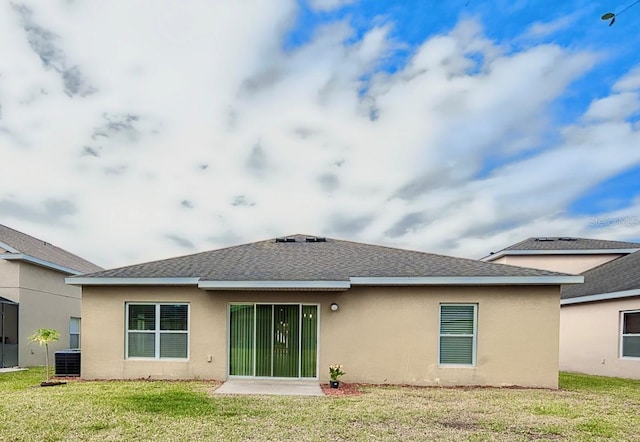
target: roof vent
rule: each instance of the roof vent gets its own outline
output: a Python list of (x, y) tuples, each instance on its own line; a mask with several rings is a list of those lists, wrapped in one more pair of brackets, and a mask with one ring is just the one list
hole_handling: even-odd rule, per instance
[(535, 238), (535, 241), (541, 241), (545, 242), (550, 241), (554, 241), (554, 239), (552, 238), (545, 237), (541, 237), (539, 238)]
[(561, 241), (577, 241), (577, 238), (565, 237), (559, 237), (561, 238), (557, 238)]
[(297, 242), (296, 241), (295, 237), (277, 237), (275, 241), (276, 243), (295, 242)]
[(277, 237), (275, 241), (277, 243), (281, 243), (285, 242), (285, 238), (281, 237)]
[(326, 238), (324, 237), (306, 237), (306, 242), (326, 242)]

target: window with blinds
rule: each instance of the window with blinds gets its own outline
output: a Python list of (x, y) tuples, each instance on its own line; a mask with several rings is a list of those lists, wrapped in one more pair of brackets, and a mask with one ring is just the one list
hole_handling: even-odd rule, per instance
[(127, 306), (127, 329), (126, 352), (127, 358), (181, 359), (186, 359), (188, 355), (188, 340), (189, 336), (188, 323), (188, 304), (130, 303)]
[(622, 312), (622, 326), (621, 349), (621, 356), (624, 358), (640, 358), (640, 311), (631, 311), (627, 312)]
[(466, 365), (473, 366), (476, 362), (477, 320), (477, 304), (440, 304), (440, 311), (439, 354), (439, 364), (444, 365)]
[(75, 317), (71, 317), (69, 323), (70, 349), (80, 349), (80, 318)]

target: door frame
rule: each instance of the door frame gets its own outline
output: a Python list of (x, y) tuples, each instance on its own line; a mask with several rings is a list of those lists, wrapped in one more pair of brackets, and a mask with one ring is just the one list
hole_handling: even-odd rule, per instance
[[(248, 302), (235, 301), (227, 303), (226, 322), (226, 353), (225, 362), (227, 379), (253, 379), (286, 380), (298, 380), (302, 381), (309, 380), (319, 380), (320, 342), (321, 304), (312, 302)], [(255, 305), (267, 305), (271, 306), (280, 305), (291, 305), (298, 306), (299, 310), (299, 323), (302, 324), (302, 306), (315, 306), (317, 310), (316, 341), (316, 377), (284, 377), (262, 376), (255, 376), (256, 368), (256, 322)], [(231, 339), (231, 305), (251, 305), (254, 307), (253, 328), (254, 335), (253, 344), (253, 376), (237, 375), (230, 375)], [(298, 330), (299, 338), (302, 333), (301, 325)], [(301, 354), (301, 339), (299, 339), (300, 345), (298, 350)], [(300, 375), (300, 366), (298, 372)]]

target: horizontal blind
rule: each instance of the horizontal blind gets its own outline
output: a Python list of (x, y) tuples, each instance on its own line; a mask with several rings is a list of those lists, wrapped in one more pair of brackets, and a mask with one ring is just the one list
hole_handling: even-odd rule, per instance
[(160, 358), (187, 358), (187, 343), (188, 345), (187, 333), (160, 333)]
[(440, 364), (451, 364), (472, 365), (474, 361), (473, 355), (474, 347), (475, 323), (474, 325), (475, 305), (441, 305), (440, 310)]

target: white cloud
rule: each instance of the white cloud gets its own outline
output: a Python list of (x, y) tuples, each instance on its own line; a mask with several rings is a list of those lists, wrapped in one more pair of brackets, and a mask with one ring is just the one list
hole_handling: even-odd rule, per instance
[[(598, 181), (640, 162), (637, 131), (625, 121), (638, 99), (627, 91), (634, 82), (634, 71), (618, 83), (620, 93), (596, 100), (577, 123), (564, 128), (558, 145), (545, 145), (550, 133), (561, 130), (550, 117), (549, 107), (597, 61), (592, 54), (543, 44), (516, 53), (486, 38), (477, 22), (465, 20), (449, 33), (431, 38), (416, 49), (406, 66), (393, 73), (376, 73), (376, 67), (395, 47), (389, 36), (390, 25), (377, 24), (356, 41), (348, 21), (322, 26), (307, 45), (285, 52), (279, 46), (297, 11), (295, 1), (253, 1), (147, 2), (138, 8), (123, 0), (90, 5), (78, 2), (27, 2), (33, 24), (52, 34), (58, 57), (81, 74), (92, 94), (69, 94), (61, 72), (47, 67), (28, 41), (21, 16), (9, 6), (0, 7), (0, 81), (0, 155), (5, 165), (0, 180), (0, 222), (52, 241), (102, 265), (111, 266), (166, 257), (199, 250), (297, 232), (323, 235), (476, 257), (524, 237), (556, 232), (567, 235), (590, 232), (588, 224), (565, 215), (565, 206)], [(490, 157), (506, 163), (483, 176), (479, 174)], [(368, 88), (363, 78), (374, 73)]]

